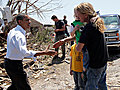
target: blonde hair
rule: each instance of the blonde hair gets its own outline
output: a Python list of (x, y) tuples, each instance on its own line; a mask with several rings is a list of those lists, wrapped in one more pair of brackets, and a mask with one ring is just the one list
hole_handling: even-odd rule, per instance
[(88, 14), (89, 17), (88, 18), (89, 20), (95, 17), (97, 17), (96, 19), (94, 22), (91, 23), (95, 23), (93, 24), (97, 27), (95, 28), (98, 28), (101, 33), (103, 33), (105, 29), (104, 23), (102, 19), (99, 17), (96, 16), (98, 15), (97, 14), (94, 9), (92, 5), (89, 3), (85, 3), (87, 2), (83, 3), (80, 3), (76, 8), (75, 6), (75, 10), (78, 9), (76, 10), (82, 14)]

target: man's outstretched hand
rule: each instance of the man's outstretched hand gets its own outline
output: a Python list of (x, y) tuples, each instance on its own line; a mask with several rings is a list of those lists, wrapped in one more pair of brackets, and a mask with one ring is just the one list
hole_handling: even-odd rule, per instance
[(42, 55), (48, 55), (52, 56), (57, 55), (57, 52), (53, 50), (49, 50), (50, 45), (43, 51), (37, 51), (35, 55), (34, 56), (34, 57)]
[(57, 52), (53, 50), (47, 50), (46, 54), (47, 52), (47, 55), (53, 56), (57, 55)]
[(57, 48), (65, 43), (63, 42), (65, 41), (61, 40), (53, 44), (53, 48)]
[(46, 49), (45, 51), (47, 55), (53, 56), (58, 54), (57, 53), (57, 52), (53, 50), (49, 50), (50, 44)]

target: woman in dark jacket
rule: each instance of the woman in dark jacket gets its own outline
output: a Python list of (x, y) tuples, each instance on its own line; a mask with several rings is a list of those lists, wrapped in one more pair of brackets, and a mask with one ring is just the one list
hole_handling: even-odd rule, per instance
[(85, 22), (87, 23), (86, 26), (85, 26), (83, 31), (79, 40), (79, 42), (76, 48), (78, 50), (76, 51), (81, 51), (84, 45), (86, 45), (89, 53), (89, 67), (87, 73), (87, 77), (86, 90), (107, 90), (106, 79), (106, 69), (108, 57), (108, 52), (105, 39), (104, 36), (104, 32), (105, 28), (103, 20), (99, 17), (98, 18), (97, 14), (93, 8), (93, 6), (89, 3), (82, 3), (80, 4), (76, 7), (77, 11), (77, 15), (76, 15), (79, 19), (81, 22)]

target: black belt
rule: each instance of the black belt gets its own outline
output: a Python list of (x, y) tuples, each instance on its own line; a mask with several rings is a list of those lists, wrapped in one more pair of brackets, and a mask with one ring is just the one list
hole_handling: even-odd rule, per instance
[(65, 34), (56, 34), (56, 36), (63, 36), (64, 35), (65, 37)]
[(5, 58), (5, 60), (9, 61), (13, 62), (11, 61), (18, 62), (22, 62), (22, 60), (12, 60), (8, 58)]

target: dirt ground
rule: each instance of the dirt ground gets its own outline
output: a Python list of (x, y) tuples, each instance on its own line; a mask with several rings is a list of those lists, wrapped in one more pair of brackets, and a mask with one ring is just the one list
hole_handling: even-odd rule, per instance
[[(35, 79), (29, 79), (30, 81), (30, 85), (31, 83), (32, 90), (73, 90), (74, 86), (74, 83), (73, 78), (69, 73), (69, 69), (70, 63), (69, 65), (69, 60), (67, 60), (69, 59), (65, 60), (61, 63), (52, 65), (50, 66), (48, 66), (44, 67), (48, 69), (44, 70), (41, 70), (40, 74), (39, 72), (39, 77)], [(107, 82), (108, 90), (120, 90), (120, 58), (119, 60), (120, 55), (118, 53), (116, 56), (112, 55), (111, 57), (112, 61), (108, 61), (107, 66)], [(66, 57), (69, 58), (69, 57), (70, 56)]]
[[(74, 85), (73, 76), (72, 77), (69, 73), (70, 61), (69, 50), (67, 50), (66, 54), (66, 58), (61, 62), (57, 64), (50, 65), (48, 64), (52, 61), (52, 57), (46, 57), (42, 56), (38, 58), (40, 58), (40, 61), (36, 63), (29, 65), (31, 64), (23, 64), (28, 68), (25, 68), (25, 70), (27, 73), (30, 84), (32, 88), (32, 90), (72, 90), (74, 89)], [(120, 90), (120, 50), (118, 51), (109, 51), (110, 57), (108, 62), (107, 63), (107, 84), (108, 90)], [(3, 78), (3, 81), (1, 76), (1, 83), (4, 83), (0, 85), (5, 89), (11, 84), (11, 81), (7, 78)], [(10, 82), (9, 83), (9, 84), (6, 83)], [(28, 60), (29, 62), (29, 59)]]

